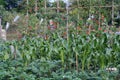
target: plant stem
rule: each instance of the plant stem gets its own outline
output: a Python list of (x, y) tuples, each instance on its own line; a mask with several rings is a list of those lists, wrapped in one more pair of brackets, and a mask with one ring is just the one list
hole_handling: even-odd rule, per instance
[(76, 69), (78, 73), (78, 56), (76, 52)]

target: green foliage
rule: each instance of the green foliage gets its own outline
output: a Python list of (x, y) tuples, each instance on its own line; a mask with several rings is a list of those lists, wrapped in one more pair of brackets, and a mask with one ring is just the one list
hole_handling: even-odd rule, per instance
[[(52, 38), (51, 36), (48, 40), (46, 40), (42, 38), (23, 38), (22, 40), (18, 41), (12, 41), (2, 42), (0, 46), (0, 71), (0, 78), (1, 80), (6, 79), (15, 79), (22, 80), (20, 79), (27, 80), (34, 80), (38, 79), (43, 80), (47, 79), (52, 80), (74, 80), (94, 80), (92, 79), (99, 80), (104, 80), (109, 79), (113, 80), (119, 72), (114, 72), (114, 71), (110, 73), (109, 72), (105, 70), (105, 68), (110, 67), (117, 67), (120, 60), (119, 59), (119, 44), (120, 36), (118, 35), (103, 33), (99, 31), (91, 34), (90, 35), (82, 34), (84, 35), (75, 34), (73, 30), (68, 33), (72, 33), (69, 36), (69, 40), (67, 40), (63, 38), (57, 33), (55, 33), (51, 34)], [(13, 54), (10, 49), (10, 45), (14, 46), (15, 50), (17, 50)], [(78, 71), (77, 72), (76, 67), (78, 67)], [(78, 63), (75, 62), (78, 61)], [(75, 65), (78, 64), (78, 66)], [(77, 53), (77, 57), (76, 56)]]
[[(91, 0), (94, 1), (90, 4), (88, 4), (90, 0), (80, 0), (80, 5), (83, 7), (87, 7), (78, 9), (77, 8), (73, 9), (69, 12), (69, 22), (73, 22), (74, 26), (70, 25), (68, 33), (68, 39), (66, 39), (67, 34), (60, 35), (67, 29), (61, 29), (65, 27), (66, 20), (66, 15), (62, 15), (62, 13), (60, 13), (56, 14), (56, 11), (48, 10), (48, 14), (44, 14), (45, 9), (44, 6), (44, 1), (46, 0), (38, 0), (38, 5), (39, 7), (37, 17), (34, 13), (35, 3), (34, 5), (35, 0), (31, 0), (29, 5), (26, 5), (26, 1), (23, 3), (25, 7), (25, 9), (23, 13), (27, 13), (26, 12), (28, 8), (29, 14), (29, 17), (25, 17), (23, 16), (25, 15), (20, 13), (20, 19), (18, 25), (14, 25), (18, 27), (19, 27), (20, 30), (24, 37), (20, 40), (6, 41), (6, 42), (1, 40), (0, 43), (0, 80), (114, 80), (119, 73), (119, 63), (120, 61), (119, 56), (120, 48), (119, 46), (120, 36), (115, 34), (111, 34), (108, 32), (104, 33), (103, 30), (99, 31), (97, 30), (88, 35), (85, 29), (81, 30), (76, 30), (76, 25), (81, 27), (82, 28), (87, 17), (88, 17), (89, 12), (92, 13), (98, 14), (98, 12), (94, 12), (99, 9), (97, 8), (90, 8), (90, 5), (99, 5), (98, 1), (96, 0)], [(53, 20), (60, 23), (60, 28), (56, 30), (52, 31), (47, 31), (46, 29), (43, 34), (39, 31), (43, 28), (45, 29), (47, 24), (43, 25), (39, 25), (40, 18), (44, 18), (43, 23), (48, 23), (46, 22), (50, 19), (55, 19)], [(13, 23), (12, 22), (14, 18), (18, 13), (10, 11), (6, 11), (1, 5), (0, 9), (0, 13), (3, 17), (3, 21), (6, 21), (11, 22), (11, 28)], [(105, 14), (108, 19), (109, 17), (108, 13), (109, 9), (102, 10), (101, 8), (100, 13), (101, 13)], [(105, 69), (111, 67), (117, 67), (118, 71), (112, 71), (110, 72)], [(14, 46), (14, 51), (11, 51), (10, 46)], [(65, 4), (62, 2), (60, 2), (61, 6), (65, 7)], [(107, 3), (102, 0), (101, 4), (104, 5)], [(79, 3), (74, 2), (71, 6), (74, 6)], [(50, 7), (49, 3), (47, 1), (47, 7)], [(56, 7), (56, 3), (53, 3), (53, 7), (55, 5)], [(32, 12), (29, 11), (32, 9)], [(79, 15), (77, 14), (80, 13)], [(28, 24), (27, 22), (28, 19)]]
[(0, 5), (4, 5), (5, 4), (5, 0), (0, 0)]

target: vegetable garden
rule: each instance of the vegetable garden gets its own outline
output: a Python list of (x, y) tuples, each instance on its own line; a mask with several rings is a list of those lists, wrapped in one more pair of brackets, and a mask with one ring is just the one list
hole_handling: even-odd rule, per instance
[[(0, 14), (2, 14), (3, 18), (2, 21), (3, 27), (2, 28), (5, 29), (5, 21), (9, 22), (10, 23), (10, 26), (9, 29), (6, 30), (7, 33), (7, 40), (0, 39), (0, 80), (119, 80), (120, 79), (120, 71), (119, 70), (120, 69), (120, 60), (119, 57), (120, 57), (120, 35), (119, 35), (119, 28), (117, 28), (115, 27), (116, 25), (113, 23), (110, 26), (107, 21), (109, 21), (111, 19), (108, 16), (113, 14), (106, 15), (106, 19), (107, 21), (104, 21), (105, 20), (105, 16), (102, 16), (109, 12), (108, 11), (110, 9), (103, 11), (102, 8), (99, 13), (101, 13), (99, 16), (93, 16), (97, 18), (95, 20), (90, 20), (86, 21), (88, 12), (92, 17), (92, 14), (98, 14), (92, 11), (96, 11), (97, 8), (89, 8), (80, 8), (80, 10), (84, 10), (83, 12), (79, 12), (79, 9), (78, 8), (76, 8), (73, 11), (70, 11), (69, 6), (67, 6), (66, 9), (67, 11), (65, 12), (64, 9), (55, 9), (57, 13), (53, 12), (54, 10), (46, 9), (46, 7), (50, 8), (51, 6), (48, 7), (48, 6), (42, 5), (42, 3), (48, 4), (49, 3), (41, 0), (41, 2), (40, 3), (37, 3), (35, 2), (34, 7), (36, 5), (36, 8), (38, 6), (38, 9), (40, 4), (43, 7), (39, 9), (31, 10), (31, 7), (33, 7), (33, 4), (31, 2), (28, 2), (26, 1), (27, 5), (31, 6), (26, 9), (20, 9), (21, 11), (18, 10), (19, 8), (13, 8), (13, 11), (6, 10), (3, 6), (0, 7), (0, 9), (2, 12), (0, 12)], [(59, 7), (58, 5), (65, 6), (65, 3), (62, 3), (62, 0), (61, 3), (58, 3), (56, 4), (56, 2), (50, 4), (55, 5)], [(18, 16), (19, 14), (20, 18), (18, 19), (18, 21), (12, 21), (14, 19), (15, 16)], [(79, 1), (79, 5), (88, 4), (84, 2), (84, 0), (81, 2), (79, 0), (76, 0)], [(90, 6), (94, 4), (98, 1), (94, 0), (93, 1), (91, 0), (91, 5), (87, 5)], [(73, 1), (72, 4), (76, 4), (76, 2)], [(78, 15), (78, 13), (84, 13), (84, 14)], [(91, 9), (91, 11), (87, 11), (89, 8)], [(47, 10), (45, 13), (42, 10)], [(24, 2), (20, 4), (26, 4)], [(26, 7), (26, 5), (23, 6), (23, 8)], [(113, 22), (115, 21), (112, 18)], [(117, 10), (119, 6), (117, 8), (115, 8)], [(49, 12), (47, 15), (47, 11)], [(66, 13), (66, 15), (62, 15)], [(104, 0), (101, 0), (101, 1), (104, 1)], [(27, 14), (24, 15), (27, 12)], [(49, 20), (50, 20), (50, 23), (49, 23)], [(89, 22), (86, 24), (86, 22)], [(112, 1), (110, 1), (111, 3)], [(105, 2), (104, 4), (106, 4)], [(77, 4), (78, 4), (78, 1)], [(113, 3), (116, 4), (116, 3)], [(74, 6), (74, 5), (71, 5)], [(52, 27), (51, 27), (52, 24)], [(39, 2), (39, 0), (38, 1)]]

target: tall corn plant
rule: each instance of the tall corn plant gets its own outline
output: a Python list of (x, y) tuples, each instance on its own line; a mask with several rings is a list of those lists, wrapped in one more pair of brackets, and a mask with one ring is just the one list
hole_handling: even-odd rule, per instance
[[(75, 33), (74, 31), (71, 31), (69, 37), (69, 42), (65, 39), (60, 36), (59, 33), (56, 33), (52, 34), (48, 40), (46, 40), (42, 38), (25, 38), (20, 41), (15, 41), (9, 42), (9, 44), (6, 42), (7, 47), (4, 46), (6, 50), (7, 51), (2, 50), (2, 47), (0, 47), (2, 51), (0, 57), (1, 55), (1, 58), (6, 60), (10, 58), (11, 58), (10, 53), (9, 47), (11, 43), (14, 47), (15, 46), (18, 51), (19, 52), (16, 52), (21, 54), (20, 55), (19, 57), (17, 53), (17, 57), (15, 58), (17, 58), (21, 57), (25, 64), (26, 65), (37, 59), (43, 60), (46, 61), (52, 61), (56, 60), (61, 61), (61, 65), (63, 70), (77, 70), (79, 73), (79, 70), (91, 70), (104, 69), (105, 67), (114, 66), (112, 67), (117, 66), (118, 63), (119, 65), (119, 50), (120, 52), (119, 45), (120, 37), (117, 35), (112, 35), (105, 33), (98, 33), (100, 32), (89, 34), (91, 35), (80, 34), (80, 35)], [(4, 59), (3, 57), (4, 55)]]

